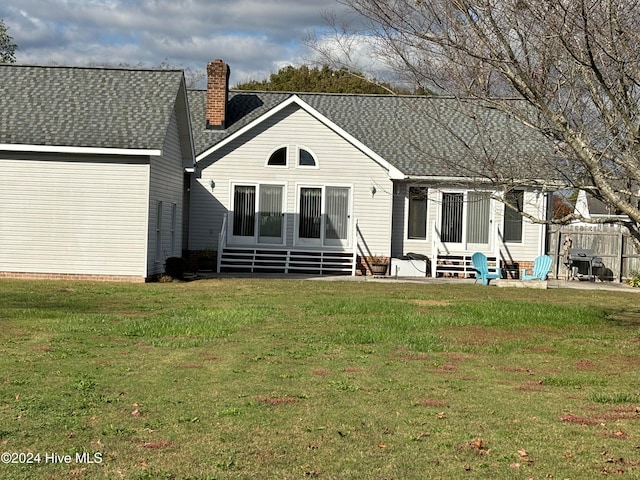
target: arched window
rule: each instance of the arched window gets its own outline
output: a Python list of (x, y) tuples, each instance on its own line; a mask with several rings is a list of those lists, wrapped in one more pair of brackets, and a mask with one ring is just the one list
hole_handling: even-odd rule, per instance
[(270, 166), (287, 166), (287, 147), (281, 147), (273, 152), (270, 156), (267, 164)]
[(304, 166), (315, 167), (316, 165), (316, 161), (314, 157), (308, 150), (301, 148), (299, 150), (299, 156), (298, 165), (300, 166)]

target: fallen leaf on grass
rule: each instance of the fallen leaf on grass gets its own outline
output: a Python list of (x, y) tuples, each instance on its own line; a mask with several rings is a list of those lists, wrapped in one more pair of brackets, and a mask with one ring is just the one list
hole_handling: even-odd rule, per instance
[(467, 449), (479, 455), (488, 455), (491, 450), (486, 448), (486, 443), (481, 439), (476, 439), (468, 443), (456, 447), (462, 449)]
[(612, 474), (617, 475), (621, 475), (625, 473), (625, 471), (621, 469), (609, 470), (605, 468), (606, 469), (601, 470), (601, 472), (600, 473), (604, 475)]
[(533, 462), (533, 460), (531, 460), (528, 454), (525, 449), (521, 449), (517, 451), (521, 461), (526, 462)]
[(469, 444), (472, 448), (481, 449), (484, 447), (484, 441), (480, 439), (476, 439)]

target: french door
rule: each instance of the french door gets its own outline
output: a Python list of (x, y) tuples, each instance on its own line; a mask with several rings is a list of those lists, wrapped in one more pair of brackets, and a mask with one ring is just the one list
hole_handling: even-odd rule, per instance
[(348, 246), (350, 241), (350, 187), (325, 186), (327, 187), (301, 187), (299, 191), (299, 202), (296, 241), (297, 245), (312, 246)]
[(455, 249), (456, 245), (461, 248), (467, 249), (484, 250), (490, 248), (491, 230), (491, 213), (490, 209), (491, 201), (489, 192), (471, 191), (467, 192), (448, 192), (442, 193), (441, 210), (440, 235), (441, 242), (450, 246)]
[(282, 245), (284, 238), (284, 214), (283, 210), (284, 190), (283, 185), (233, 185), (233, 200), (229, 240), (233, 244), (265, 244)]

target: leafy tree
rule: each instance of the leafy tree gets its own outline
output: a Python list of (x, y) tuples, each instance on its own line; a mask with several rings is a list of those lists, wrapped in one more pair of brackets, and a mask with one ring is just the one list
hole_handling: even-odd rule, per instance
[(394, 93), (409, 93), (405, 91), (396, 91), (387, 83), (367, 79), (362, 73), (349, 71), (345, 68), (336, 70), (325, 65), (320, 68), (304, 66), (299, 67), (287, 66), (272, 74), (268, 80), (258, 81), (251, 81), (237, 85), (235, 88), (242, 90), (278, 91), (331, 93), (385, 94)]
[[(567, 0), (545, 1), (506, 0), (337, 0), (359, 15), (350, 28), (351, 38), (361, 42), (369, 40), (376, 54), (416, 83), (459, 98), (479, 99), (491, 107), (520, 120), (546, 137), (556, 150), (541, 161), (539, 167), (553, 169), (559, 178), (558, 184), (542, 184), (517, 177), (517, 163), (533, 163), (533, 159), (518, 159), (513, 168), (497, 164), (488, 154), (483, 169), (474, 174), (506, 189), (522, 183), (548, 190), (583, 189), (629, 217), (629, 222), (610, 217), (602, 222), (626, 224), (640, 247), (640, 55), (640, 3), (636, 0)], [(335, 25), (335, 45), (349, 45), (342, 30)], [(566, 222), (575, 217), (572, 212), (553, 222)], [(335, 58), (335, 50), (326, 49), (327, 58)]]
[(4, 21), (0, 19), (0, 63), (15, 63), (15, 51), (18, 47), (13, 41), (12, 37), (8, 35), (7, 28), (4, 23)]

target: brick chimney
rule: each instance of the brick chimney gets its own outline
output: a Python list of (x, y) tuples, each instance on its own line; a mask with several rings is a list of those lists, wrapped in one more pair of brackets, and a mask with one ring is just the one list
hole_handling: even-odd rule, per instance
[(228, 84), (230, 72), (228, 65), (218, 58), (207, 65), (207, 88), (206, 111), (206, 129), (222, 129), (226, 128), (226, 121), (228, 94)]

